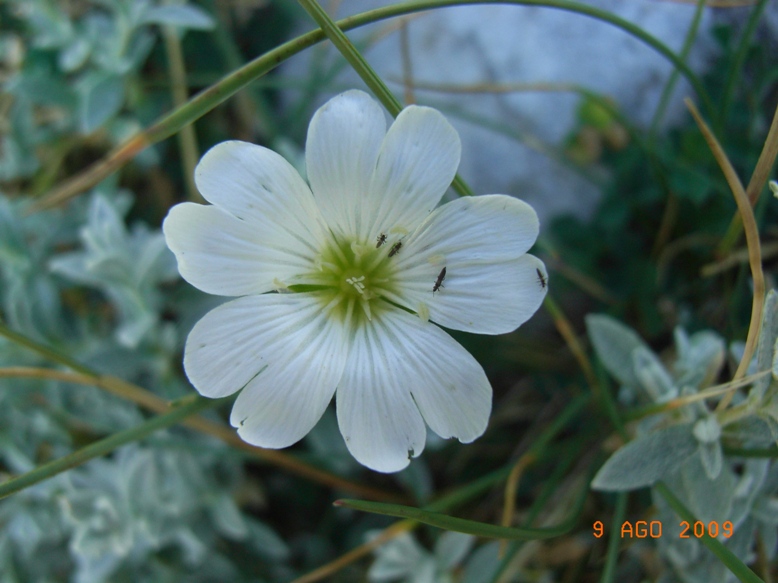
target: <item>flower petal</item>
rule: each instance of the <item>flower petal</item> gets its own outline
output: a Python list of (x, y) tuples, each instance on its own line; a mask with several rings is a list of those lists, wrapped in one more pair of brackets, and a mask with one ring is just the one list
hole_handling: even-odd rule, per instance
[(410, 387), (417, 382), (414, 376), (415, 369), (407, 360), (407, 352), (404, 346), (405, 334), (397, 335), (397, 326), (391, 325), (392, 313), (382, 313), (380, 317), (375, 316), (369, 324), (358, 328), (353, 339), (348, 361), (336, 394), (338, 423), (349, 451), (361, 464), (380, 472), (396, 472), (407, 466), (411, 457), (417, 456), (423, 451), (426, 435), (424, 421), (411, 395)]
[(347, 351), (345, 331), (322, 311), (320, 301), (310, 294), (268, 294), (240, 298), (217, 307), (197, 323), (187, 339), (184, 358), (184, 368), (190, 380), (200, 393), (209, 397), (222, 397), (243, 389), (233, 406), (231, 421), (245, 441), (262, 447), (279, 448), (291, 445), (308, 433), (322, 415), (333, 394), (345, 366)]
[[(398, 282), (402, 290), (395, 300), (418, 312), (423, 305), (432, 320), (446, 327), (475, 333), (498, 334), (513, 331), (535, 313), (546, 294), (546, 269), (541, 260), (523, 253), (535, 242), (538, 231), (538, 221), (534, 210), (524, 202), (504, 195), (489, 195), (470, 198), (462, 198), (444, 205), (432, 213), (428, 219), (407, 241), (398, 257)], [(439, 289), (432, 291), (445, 266), (446, 272)]]
[(163, 230), (168, 247), (173, 251), (177, 259), (179, 272), (186, 281), (204, 292), (217, 295), (236, 296), (265, 293), (278, 287), (277, 282), (293, 283), (300, 272), (311, 271), (314, 260), (309, 251), (301, 250), (297, 240), (276, 241), (265, 232), (258, 231), (251, 222), (239, 219), (214, 205), (202, 205), (191, 203), (182, 203), (171, 208), (163, 223)]
[(375, 317), (370, 325), (360, 328), (354, 341), (348, 363), (337, 391), (337, 411), (340, 428), (350, 452), (362, 464), (381, 472), (399, 471), (408, 465), (410, 458), (420, 455), (425, 439), (423, 418), (435, 432), (445, 438), (456, 437), (463, 442), (471, 442), (483, 433), (487, 425), (491, 408), (491, 387), (481, 366), (468, 352), (441, 329), (414, 316), (398, 310)]
[(306, 165), (308, 178), (322, 213), (325, 217), (330, 228), (339, 233), (352, 236), (366, 233), (366, 219), (369, 215), (369, 209), (365, 208), (366, 197), (382, 141), (386, 132), (385, 115), (378, 103), (363, 91), (351, 90), (334, 97), (317, 110), (309, 126), (306, 147)]
[(283, 157), (264, 147), (240, 141), (227, 141), (216, 145), (204, 155), (195, 170), (195, 179), (198, 189), (209, 202), (250, 225), (264, 245), (301, 257), (312, 257), (317, 253), (325, 231), (322, 225), (321, 216), (310, 189), (297, 172)]
[(411, 232), (436, 206), (453, 180), (460, 162), (461, 146), (458, 134), (440, 112), (429, 107), (409, 106), (402, 111), (389, 129), (381, 147), (375, 172), (368, 191), (375, 209), (369, 237), (373, 238), (381, 232), (402, 234)]
[(491, 409), (492, 389), (482, 367), (458, 342), (437, 326), (410, 314), (398, 311), (386, 324), (388, 335), (401, 340), (401, 357), (406, 373), (406, 383), (424, 419), (433, 431), (444, 438), (456, 437), (461, 442), (468, 443), (482, 435), (487, 426)]

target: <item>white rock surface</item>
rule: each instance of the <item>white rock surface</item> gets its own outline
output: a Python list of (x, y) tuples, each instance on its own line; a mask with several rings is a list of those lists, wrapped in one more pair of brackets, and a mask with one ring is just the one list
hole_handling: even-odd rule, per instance
[[(408, 23), (407, 36), (411, 59), (411, 75), (415, 83), (471, 85), (477, 84), (560, 83), (579, 85), (612, 99), (635, 124), (646, 126), (651, 120), (672, 67), (667, 60), (645, 44), (612, 25), (581, 15), (543, 7), (524, 7), (509, 5), (483, 5), (440, 9), (416, 16)], [(596, 202), (600, 187), (570, 165), (538, 151), (546, 147), (560, 155), (562, 142), (575, 123), (575, 111), (580, 98), (576, 93), (527, 91), (497, 94), (457, 94), (415, 90), (416, 102), (440, 108), (455, 125), (463, 140), (461, 174), (477, 193), (507, 193), (526, 200), (536, 208), (542, 220), (565, 211), (585, 216)], [(694, 13), (693, 4), (653, 0), (591, 0), (587, 3), (614, 13), (654, 35), (676, 52), (680, 50)], [(398, 96), (403, 97), (401, 35), (395, 31), (364, 51), (367, 59)], [(703, 71), (716, 49), (710, 33), (713, 17), (707, 10), (688, 62), (695, 71)], [(677, 86), (665, 120), (670, 124), (686, 114), (681, 99), (693, 92), (683, 80)], [(388, 4), (388, 0), (343, 0), (336, 13), (337, 18)], [(320, 100), (347, 87), (365, 88), (361, 80), (348, 68), (333, 87), (323, 88)], [(306, 60), (298, 58), (283, 69), (288, 77), (308, 76)], [(387, 26), (385, 22), (348, 34), (357, 42)]]

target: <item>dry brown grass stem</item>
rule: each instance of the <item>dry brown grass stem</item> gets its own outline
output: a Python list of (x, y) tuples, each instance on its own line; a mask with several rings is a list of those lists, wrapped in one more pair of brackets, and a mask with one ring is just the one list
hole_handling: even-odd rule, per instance
[[(722, 171), (732, 192), (741, 217), (748, 247), (750, 265), (754, 288), (750, 323), (743, 356), (732, 380), (737, 380), (744, 377), (755, 352), (760, 332), (765, 295), (764, 273), (762, 267), (761, 248), (758, 231), (752, 207), (744, 188), (732, 165), (715, 136), (703, 119), (693, 102), (687, 98), (685, 102), (690, 111)], [(718, 410), (724, 410), (731, 401), (734, 393), (728, 393), (719, 404)]]
[[(199, 416), (193, 416), (182, 422), (186, 426), (219, 439), (236, 449), (243, 451), (270, 464), (284, 469), (296, 475), (335, 489), (348, 491), (373, 500), (386, 502), (407, 503), (407, 498), (347, 480), (299, 461), (282, 452), (261, 448), (244, 442), (233, 429)], [(0, 367), (0, 377), (11, 378), (34, 378), (49, 379), (97, 387), (122, 398), (133, 402), (155, 413), (167, 413), (170, 409), (169, 402), (138, 386), (118, 378), (105, 375), (97, 376), (45, 368), (27, 367)]]

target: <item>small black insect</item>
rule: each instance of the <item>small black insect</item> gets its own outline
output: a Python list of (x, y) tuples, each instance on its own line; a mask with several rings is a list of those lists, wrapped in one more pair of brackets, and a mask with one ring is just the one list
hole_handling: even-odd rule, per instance
[(538, 281), (542, 289), (545, 289), (547, 285), (547, 280), (546, 278), (539, 268), (535, 268), (538, 276)]
[(388, 257), (392, 257), (398, 253), (402, 246), (402, 242), (398, 240), (398, 242), (394, 244), (391, 248), (389, 252)]
[(386, 241), (387, 239), (387, 235), (383, 233), (382, 233), (377, 237), (376, 244), (376, 248), (380, 248)]
[(444, 287), (442, 284), (445, 278), (446, 274), (446, 267), (444, 267), (439, 274), (435, 283), (432, 290), (433, 294), (437, 291), (442, 287)]

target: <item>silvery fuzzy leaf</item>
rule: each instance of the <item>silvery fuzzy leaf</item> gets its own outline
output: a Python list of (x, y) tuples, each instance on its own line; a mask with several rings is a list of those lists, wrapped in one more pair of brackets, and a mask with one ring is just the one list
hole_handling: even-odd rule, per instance
[[(776, 339), (778, 335), (778, 295), (775, 290), (770, 290), (765, 300), (763, 311), (762, 322), (755, 357), (757, 371), (776, 370), (776, 364), (774, 360), (774, 354)], [(753, 383), (749, 396), (749, 402), (760, 403), (771, 380), (771, 376), (765, 376), (758, 379)]]
[(729, 518), (732, 507), (736, 483), (734, 475), (727, 465), (723, 465), (717, 477), (712, 480), (708, 477), (700, 455), (695, 455), (686, 460), (680, 469), (682, 490), (679, 494), (683, 501), (698, 519), (706, 523), (716, 520), (720, 524)]
[(436, 544), (434, 550), (435, 559), (439, 570), (448, 571), (457, 565), (467, 556), (476, 540), (474, 536), (450, 531), (446, 531), (441, 535)]
[(700, 443), (708, 444), (718, 442), (721, 436), (721, 428), (715, 415), (709, 414), (695, 422), (693, 429), (693, 433)]
[(592, 482), (592, 489), (608, 491), (625, 491), (648, 486), (661, 479), (664, 475), (678, 467), (698, 451), (698, 442), (692, 434), (692, 426), (688, 424), (681, 424), (660, 429), (648, 435), (637, 438), (620, 449), (603, 465)]
[(202, 30), (210, 30), (215, 26), (215, 22), (211, 16), (202, 9), (194, 5), (172, 5), (155, 6), (145, 11), (142, 16), (140, 22), (142, 24), (154, 24), (175, 26), (187, 29)]
[(755, 531), (758, 527), (754, 520), (749, 518), (736, 528), (732, 536), (728, 539), (724, 539), (726, 547), (742, 561), (747, 564), (753, 563), (755, 557), (754, 548), (755, 550), (754, 537)]
[(420, 547), (413, 536), (406, 532), (396, 537), (374, 551), (377, 556), (368, 572), (368, 580), (377, 582), (392, 581), (401, 578), (410, 576), (429, 555), (424, 549)]
[(249, 531), (246, 523), (240, 510), (231, 496), (225, 492), (218, 495), (212, 504), (209, 509), (209, 513), (218, 531), (227, 537), (236, 540), (240, 540), (245, 539)]
[(39, 48), (50, 49), (55, 49), (67, 44), (74, 34), (72, 22), (66, 13), (58, 3), (46, 2), (29, 2), (30, 5), (27, 10), (20, 11), (20, 15), (25, 19), (33, 34), (32, 39), (32, 45)]
[(152, 232), (144, 226), (138, 225), (128, 234), (122, 218), (121, 197), (114, 201), (95, 193), (90, 201), (88, 223), (81, 230), (80, 236), (85, 250), (58, 255), (49, 261), (51, 270), (76, 282), (94, 287), (106, 294), (119, 313), (119, 324), (116, 331), (116, 338), (123, 347), (135, 348), (157, 326), (159, 306), (162, 300), (157, 288), (158, 284), (176, 279), (178, 275), (173, 254), (166, 246), (161, 232)]
[(723, 463), (723, 454), (719, 440), (714, 442), (702, 443), (701, 441), (699, 451), (700, 455), (700, 459), (706, 475), (709, 480), (714, 480), (721, 474)]
[(765, 481), (768, 473), (769, 461), (762, 459), (747, 459), (743, 465), (743, 471), (736, 484), (733, 497), (733, 505), (730, 514), (730, 519), (737, 529), (749, 514), (756, 498), (764, 492)]
[(91, 52), (91, 45), (87, 38), (83, 35), (77, 33), (73, 38), (69, 44), (60, 51), (58, 58), (58, 66), (64, 72), (71, 73), (81, 68), (86, 62)]
[(500, 567), (501, 563), (499, 557), (500, 542), (494, 541), (486, 544), (478, 548), (471, 556), (466, 565), (462, 581), (462, 583), (488, 583), (493, 581)]
[(261, 522), (252, 518), (243, 518), (248, 527), (248, 539), (259, 555), (274, 561), (285, 561), (290, 557), (291, 551), (287, 545), (273, 529)]
[(441, 574), (437, 572), (435, 563), (433, 559), (429, 557), (427, 557), (412, 571), (406, 579), (407, 583), (451, 583), (447, 579), (446, 574)]
[(82, 134), (89, 135), (117, 114), (125, 102), (124, 79), (121, 75), (105, 72), (91, 72), (84, 77), (79, 84), (79, 127)]
[(673, 368), (677, 386), (689, 385), (699, 389), (705, 380), (715, 378), (724, 363), (726, 351), (724, 340), (717, 334), (711, 331), (703, 331), (696, 333), (689, 337), (684, 330), (678, 327), (674, 332), (677, 355)]
[(750, 416), (726, 426), (723, 431), (726, 438), (735, 440), (742, 443), (747, 447), (764, 447), (774, 442), (775, 440), (768, 424), (764, 419), (756, 416)]
[(761, 496), (756, 501), (752, 509), (752, 516), (761, 522), (774, 526), (778, 526), (778, 496)]
[(649, 350), (647, 346), (633, 330), (609, 316), (589, 314), (586, 318), (587, 331), (595, 351), (605, 367), (619, 382), (627, 386), (636, 387), (640, 384), (633, 370), (632, 352), (639, 347)]
[(651, 350), (643, 346), (639, 346), (632, 351), (631, 358), (634, 373), (641, 386), (654, 403), (662, 403), (670, 400), (678, 396), (678, 391), (673, 382), (672, 378), (659, 359)]

